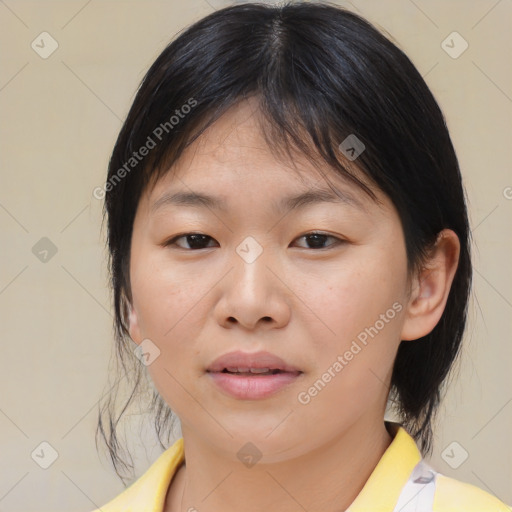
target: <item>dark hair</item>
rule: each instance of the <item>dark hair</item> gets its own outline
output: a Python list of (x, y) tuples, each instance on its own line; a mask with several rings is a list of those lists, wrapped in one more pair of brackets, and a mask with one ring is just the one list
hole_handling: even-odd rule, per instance
[[(465, 325), (472, 276), (469, 227), (464, 190), (456, 156), (441, 110), (421, 75), (403, 52), (362, 17), (329, 3), (290, 3), (277, 7), (248, 3), (216, 11), (190, 26), (165, 48), (145, 75), (116, 143), (109, 163), (104, 210), (108, 218), (108, 247), (115, 316), (115, 335), (118, 360), (122, 362), (124, 376), (135, 385), (119, 415), (113, 406), (117, 395), (113, 390), (99, 415), (97, 434), (102, 434), (119, 477), (119, 465), (128, 466), (118, 453), (120, 446), (116, 433), (118, 423), (138, 389), (144, 370), (134, 354), (127, 327), (127, 308), (131, 301), (129, 267), (130, 245), (134, 217), (141, 194), (174, 164), (185, 149), (225, 112), (242, 100), (255, 96), (263, 118), (262, 129), (272, 151), (298, 149), (312, 161), (320, 161), (355, 183), (376, 200), (371, 188), (356, 177), (339, 143), (354, 134), (366, 147), (354, 163), (364, 176), (390, 198), (399, 213), (406, 243), (409, 274), (421, 268), (440, 231), (450, 227), (460, 239), (460, 259), (443, 315), (433, 331), (421, 339), (400, 343), (392, 375), (390, 399), (404, 426), (419, 443), (423, 454), (431, 452), (433, 420), (442, 395), (442, 386), (459, 351)], [(155, 389), (150, 407), (155, 411), (154, 423), (162, 449), (161, 433), (172, 427), (174, 415)], [(108, 424), (101, 418), (106, 413)]]

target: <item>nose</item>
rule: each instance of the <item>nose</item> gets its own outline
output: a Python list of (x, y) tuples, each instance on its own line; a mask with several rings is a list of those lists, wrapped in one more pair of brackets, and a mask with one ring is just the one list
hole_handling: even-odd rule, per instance
[(238, 326), (247, 330), (280, 328), (286, 325), (290, 318), (290, 306), (292, 294), (283, 271), (276, 257), (272, 257), (271, 250), (258, 245), (262, 249), (258, 249), (253, 239), (246, 244), (242, 243), (232, 255), (229, 261), (231, 271), (219, 285), (221, 289), (220, 297), (215, 308), (215, 317), (220, 325), (227, 328)]

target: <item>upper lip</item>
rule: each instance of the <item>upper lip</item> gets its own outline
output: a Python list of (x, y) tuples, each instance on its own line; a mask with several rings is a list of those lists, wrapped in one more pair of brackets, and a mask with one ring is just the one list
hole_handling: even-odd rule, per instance
[(280, 370), (286, 372), (301, 372), (298, 368), (286, 363), (283, 359), (269, 352), (263, 351), (251, 353), (240, 351), (233, 351), (220, 356), (211, 363), (207, 368), (207, 372), (221, 372), (225, 369), (230, 368), (267, 368), (271, 370)]

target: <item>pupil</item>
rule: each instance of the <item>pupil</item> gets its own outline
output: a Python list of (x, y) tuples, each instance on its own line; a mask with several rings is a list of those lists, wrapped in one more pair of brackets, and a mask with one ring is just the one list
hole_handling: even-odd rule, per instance
[(312, 234), (314, 235), (310, 235), (306, 238), (313, 239), (313, 244), (311, 244), (315, 247), (321, 247), (325, 243), (325, 239), (328, 235), (318, 234)]
[(187, 236), (190, 248), (202, 248), (202, 244), (204, 243), (205, 235), (196, 234), (192, 234)]

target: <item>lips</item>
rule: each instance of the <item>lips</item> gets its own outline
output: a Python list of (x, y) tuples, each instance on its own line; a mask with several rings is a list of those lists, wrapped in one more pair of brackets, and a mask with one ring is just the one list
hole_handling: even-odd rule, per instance
[(211, 363), (206, 371), (215, 387), (230, 397), (240, 400), (260, 400), (268, 398), (292, 385), (302, 376), (303, 372), (294, 366), (285, 362), (280, 358), (268, 352), (249, 353), (238, 351), (221, 356)]
[(266, 375), (280, 373), (288, 373), (297, 374), (302, 373), (299, 369), (292, 365), (287, 363), (282, 359), (275, 355), (268, 352), (260, 352), (250, 353), (239, 351), (235, 351), (221, 356), (213, 361), (209, 366), (206, 371), (212, 373), (227, 373), (253, 375)]

